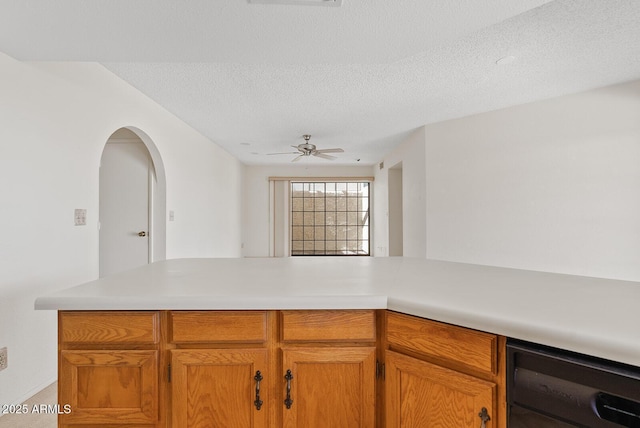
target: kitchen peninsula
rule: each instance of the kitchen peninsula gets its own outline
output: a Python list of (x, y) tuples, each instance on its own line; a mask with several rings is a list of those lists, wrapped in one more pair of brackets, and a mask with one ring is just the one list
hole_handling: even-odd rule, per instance
[[(332, 257), (308, 258), (249, 259), (183, 259), (163, 261), (38, 298), (35, 309), (59, 310), (60, 369), (60, 400), (70, 400), (77, 410), (61, 417), (61, 427), (74, 424), (157, 426), (182, 426), (185, 420), (198, 427), (198, 418), (235, 418), (234, 426), (312, 426), (333, 417), (349, 426), (394, 426), (394, 415), (402, 412), (389, 385), (397, 383), (396, 374), (428, 370), (431, 377), (455, 379), (470, 399), (473, 427), (478, 416), (493, 415), (484, 426), (504, 428), (504, 341), (511, 337), (640, 366), (640, 341), (636, 340), (639, 320), (640, 283), (410, 258)], [(213, 397), (214, 401), (224, 401), (232, 417), (213, 412), (204, 397), (221, 382), (233, 382), (250, 370), (252, 375), (238, 385), (239, 397), (252, 393), (248, 406), (237, 402), (237, 397)], [(332, 396), (341, 394), (327, 411), (312, 406), (331, 374), (353, 382), (332, 381)], [(102, 383), (119, 392), (119, 404), (107, 390), (92, 390), (90, 386)], [(340, 400), (356, 403), (341, 415)], [(386, 359), (386, 381), (381, 372)], [(285, 402), (277, 410), (272, 402)], [(408, 413), (403, 418), (421, 416)], [(131, 383), (121, 381), (129, 375)]]

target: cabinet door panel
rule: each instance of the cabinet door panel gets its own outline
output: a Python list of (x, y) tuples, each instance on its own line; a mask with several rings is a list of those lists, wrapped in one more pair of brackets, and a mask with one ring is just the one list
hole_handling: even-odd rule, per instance
[[(484, 407), (492, 418), (496, 416), (496, 385), (492, 383), (391, 351), (386, 351), (386, 403), (387, 409), (386, 428), (413, 428), (426, 427), (459, 428), (478, 428), (482, 424), (478, 415)], [(494, 428), (493, 420), (486, 423), (486, 428)]]
[[(291, 397), (293, 401), (290, 409), (283, 405), (283, 426), (289, 428), (297, 427), (312, 428), (367, 428), (375, 426), (375, 347), (361, 347), (339, 348), (283, 348), (283, 371), (291, 370), (293, 375), (291, 383)], [(282, 378), (283, 392), (286, 396), (286, 381)]]
[[(214, 350), (204, 349), (192, 350), (172, 350), (172, 411), (173, 427), (187, 427), (262, 428), (267, 426), (268, 381), (267, 366), (267, 351), (263, 349), (218, 349)], [(261, 383), (260, 394), (263, 404), (259, 411), (254, 404), (256, 397), (256, 371), (260, 371), (264, 379)]]
[(60, 403), (71, 405), (72, 413), (60, 416), (60, 423), (104, 424), (109, 423), (155, 423), (158, 419), (158, 374), (157, 351), (140, 351), (115, 350), (111, 351), (60, 351)]

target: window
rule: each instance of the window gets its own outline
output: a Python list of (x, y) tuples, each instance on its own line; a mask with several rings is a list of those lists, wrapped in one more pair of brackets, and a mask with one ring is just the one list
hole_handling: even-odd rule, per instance
[(366, 256), (370, 254), (369, 243), (370, 239), (369, 182), (291, 182), (291, 256), (312, 255), (316, 256), (325, 255), (357, 255)]

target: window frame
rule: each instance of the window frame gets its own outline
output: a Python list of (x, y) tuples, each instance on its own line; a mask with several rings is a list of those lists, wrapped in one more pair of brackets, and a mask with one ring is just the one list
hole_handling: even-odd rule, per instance
[[(314, 178), (302, 177), (288, 180), (288, 213), (289, 217), (288, 226), (289, 231), (288, 244), (290, 257), (321, 257), (325, 256), (348, 257), (372, 257), (371, 233), (372, 221), (372, 179), (360, 177), (356, 178)], [(294, 185), (308, 186), (306, 191), (314, 192), (317, 184), (322, 185), (323, 196), (319, 198), (317, 196), (304, 198), (304, 194), (300, 200), (303, 205), (301, 210), (295, 210), (294, 195)], [(339, 210), (338, 196), (337, 196), (335, 209), (327, 211), (327, 195), (331, 193), (326, 189), (332, 185), (336, 185), (334, 193), (338, 195), (338, 187), (344, 185), (344, 210)], [(338, 242), (355, 242), (357, 247), (366, 244), (366, 252), (362, 252), (357, 248), (351, 253), (340, 252), (350, 250), (338, 248)], [(345, 220), (343, 224), (327, 225), (326, 218), (328, 213), (336, 213), (336, 222), (339, 213), (344, 213)], [(366, 199), (366, 209), (362, 209), (362, 201), (357, 202), (355, 209), (349, 207), (349, 200)], [(335, 226), (336, 230), (332, 239), (327, 239), (327, 227)], [(366, 185), (366, 196), (349, 196), (350, 191), (360, 195), (363, 191), (359, 186)], [(349, 227), (356, 227), (356, 238), (349, 239)], [(315, 203), (322, 199), (323, 210), (317, 212)], [(300, 227), (298, 235), (302, 234), (302, 239), (295, 239), (294, 227)], [(307, 214), (313, 217), (312, 225), (305, 226)], [(318, 213), (322, 213), (323, 221), (319, 227), (316, 222)], [(312, 227), (314, 235), (313, 239), (305, 239), (305, 237)], [(344, 227), (344, 238), (339, 240), (339, 227)], [(319, 228), (321, 228), (323, 237), (319, 239), (314, 239)], [(298, 217), (302, 217), (302, 225), (294, 221), (294, 216), (298, 213)], [(304, 205), (306, 200), (313, 200), (313, 208)], [(313, 242), (313, 249), (305, 249), (306, 242)], [(354, 213), (354, 224), (349, 224), (350, 213)], [(302, 243), (302, 249), (295, 249), (297, 241)], [(335, 248), (327, 248), (328, 244), (335, 241)], [(366, 227), (366, 235), (361, 235), (360, 231)], [(318, 249), (317, 242), (323, 242), (322, 248)], [(354, 184), (358, 185), (356, 189), (348, 190)], [(311, 228), (305, 231), (305, 227)]]

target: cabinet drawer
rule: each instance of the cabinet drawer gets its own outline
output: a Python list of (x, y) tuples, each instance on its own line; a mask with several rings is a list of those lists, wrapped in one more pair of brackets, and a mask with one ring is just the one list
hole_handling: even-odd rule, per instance
[(497, 373), (497, 336), (487, 333), (393, 312), (388, 312), (387, 319), (387, 339), (391, 348), (397, 347), (435, 358), (442, 362), (450, 362), (457, 366), (464, 366), (474, 370), (494, 375)]
[(109, 311), (107, 312), (61, 312), (59, 317), (60, 327), (60, 339), (62, 343), (69, 344), (157, 344), (159, 340), (159, 314), (155, 312), (127, 312)]
[(375, 330), (375, 312), (371, 310), (300, 310), (296, 311), (281, 311), (282, 341), (312, 342), (323, 341), (375, 341), (376, 337)]
[(267, 333), (267, 311), (178, 311), (171, 313), (170, 319), (171, 327), (171, 341), (175, 343), (232, 343), (237, 342), (248, 343), (261, 343), (266, 341)]

